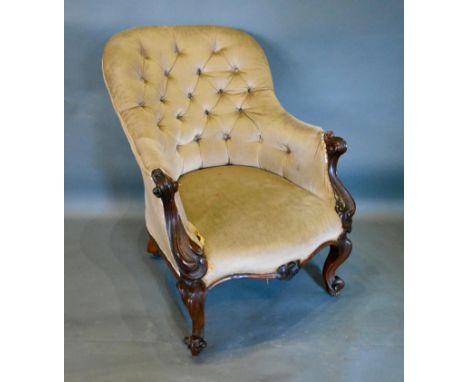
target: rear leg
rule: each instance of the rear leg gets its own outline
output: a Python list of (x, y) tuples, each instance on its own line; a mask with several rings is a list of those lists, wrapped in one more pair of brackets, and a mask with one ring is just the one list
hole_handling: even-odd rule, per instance
[(154, 256), (159, 256), (160, 254), (159, 252), (160, 250), (156, 242), (151, 235), (149, 235), (149, 239), (147, 245), (147, 252), (153, 255)]

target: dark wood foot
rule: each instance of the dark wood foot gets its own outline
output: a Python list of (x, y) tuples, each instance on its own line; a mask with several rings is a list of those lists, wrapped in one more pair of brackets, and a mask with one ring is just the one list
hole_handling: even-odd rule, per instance
[(147, 245), (147, 252), (153, 254), (151, 255), (158, 256), (159, 254), (159, 248), (156, 242), (152, 237), (153, 236), (149, 236), (149, 239)]
[(185, 343), (191, 351), (192, 355), (198, 355), (207, 344), (203, 338), (204, 324), (204, 310), (206, 294), (206, 288), (204, 282), (200, 280), (191, 281), (180, 278), (177, 284), (177, 286), (181, 294), (182, 299), (187, 308), (192, 320), (192, 335), (185, 337), (184, 341)]
[(333, 296), (337, 296), (344, 287), (345, 285), (344, 281), (336, 275), (336, 270), (350, 255), (352, 248), (352, 242), (347, 237), (345, 232), (338, 239), (337, 244), (330, 245), (330, 251), (325, 262), (323, 270), (323, 278), (327, 292)]

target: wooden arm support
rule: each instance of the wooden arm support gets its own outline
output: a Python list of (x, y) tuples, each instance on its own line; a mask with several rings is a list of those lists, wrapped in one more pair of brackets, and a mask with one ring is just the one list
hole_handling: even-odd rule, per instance
[(155, 183), (155, 187), (153, 190), (154, 195), (162, 200), (164, 211), (167, 231), (171, 247), (172, 253), (177, 263), (180, 273), (180, 277), (188, 281), (193, 281), (201, 279), (207, 273), (207, 263), (202, 248), (189, 237), (182, 223), (175, 201), (175, 195), (178, 190), (178, 183), (165, 174), (161, 169), (154, 169), (151, 174), (152, 178)]
[(154, 169), (151, 175), (156, 187), (153, 190), (154, 195), (162, 200), (164, 211), (167, 231), (171, 247), (172, 253), (177, 263), (180, 275), (178, 279), (177, 286), (181, 294), (182, 299), (187, 308), (192, 320), (192, 335), (185, 337), (185, 343), (191, 351), (193, 355), (197, 355), (206, 346), (206, 342), (203, 338), (204, 324), (204, 311), (206, 288), (202, 279), (207, 271), (207, 262), (203, 250), (198, 244), (191, 240), (182, 223), (175, 201), (175, 195), (178, 190), (178, 183), (165, 174), (161, 169)]
[(344, 281), (340, 277), (336, 275), (336, 270), (349, 256), (352, 250), (352, 242), (348, 239), (347, 234), (351, 232), (352, 226), (352, 218), (355, 212), (356, 208), (354, 200), (337, 175), (337, 164), (339, 157), (347, 151), (347, 145), (344, 139), (334, 136), (333, 132), (328, 132), (324, 134), (324, 140), (326, 147), (328, 162), (328, 173), (333, 189), (336, 202), (335, 209), (342, 223), (343, 231), (337, 239), (336, 243), (330, 245), (330, 251), (325, 262), (323, 270), (323, 277), (327, 292), (333, 296), (338, 295), (345, 285)]
[(335, 196), (336, 204), (335, 209), (341, 219), (343, 228), (345, 233), (350, 233), (352, 228), (352, 218), (355, 212), (356, 208), (355, 202), (348, 190), (345, 187), (337, 175), (337, 165), (339, 157), (347, 151), (347, 142), (342, 138), (335, 136), (332, 131), (324, 133), (324, 140), (326, 147), (328, 162), (328, 172)]

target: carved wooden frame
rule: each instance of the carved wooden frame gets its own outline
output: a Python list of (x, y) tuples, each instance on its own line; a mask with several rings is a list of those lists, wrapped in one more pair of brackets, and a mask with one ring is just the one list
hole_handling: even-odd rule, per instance
[[(162, 200), (165, 215), (166, 227), (173, 256), (178, 266), (179, 273), (177, 276), (177, 286), (181, 294), (182, 299), (188, 310), (192, 320), (192, 335), (185, 338), (185, 342), (191, 351), (192, 355), (196, 355), (207, 345), (203, 338), (204, 322), (204, 309), (206, 293), (206, 286), (202, 279), (207, 271), (207, 262), (201, 247), (190, 238), (183, 225), (175, 202), (175, 194), (178, 190), (178, 182), (173, 180), (160, 169), (154, 169), (151, 175), (155, 185), (152, 193)], [(151, 236), (148, 245), (149, 252), (157, 252), (157, 244)]]
[[(178, 190), (178, 182), (173, 180), (160, 169), (155, 169), (152, 173), (152, 178), (155, 183), (154, 194), (162, 200), (164, 211), (167, 231), (172, 253), (178, 267), (178, 273), (173, 270), (177, 280), (177, 287), (192, 319), (192, 333), (184, 340), (193, 355), (197, 355), (207, 345), (203, 337), (204, 323), (204, 307), (208, 289), (202, 279), (207, 271), (207, 261), (202, 248), (189, 237), (182, 223), (175, 201), (175, 195)], [(337, 165), (339, 157), (347, 151), (347, 145), (344, 139), (334, 136), (333, 132), (326, 132), (323, 137), (326, 148), (328, 169), (328, 173), (335, 197), (336, 202), (335, 209), (342, 222), (343, 232), (335, 241), (329, 241), (322, 244), (304, 261), (296, 260), (280, 266), (275, 273), (261, 274), (255, 274), (249, 273), (229, 275), (212, 283), (209, 289), (227, 280), (242, 278), (255, 278), (289, 280), (298, 273), (302, 265), (311, 259), (314, 255), (327, 246), (331, 246), (323, 268), (323, 278), (326, 290), (332, 296), (338, 295), (345, 285), (343, 280), (336, 275), (336, 270), (350, 255), (352, 248), (352, 243), (346, 235), (351, 232), (352, 224), (352, 218), (356, 209), (354, 200), (337, 175)], [(147, 248), (148, 252), (154, 255), (160, 254), (157, 243), (150, 235)]]

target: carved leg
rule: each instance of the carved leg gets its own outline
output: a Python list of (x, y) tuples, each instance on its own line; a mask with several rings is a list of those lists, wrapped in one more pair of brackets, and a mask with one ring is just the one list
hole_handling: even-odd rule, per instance
[(329, 254), (325, 262), (323, 270), (323, 277), (327, 292), (333, 296), (337, 296), (344, 287), (345, 283), (340, 277), (336, 276), (336, 270), (350, 255), (352, 248), (352, 242), (347, 237), (345, 232), (339, 237), (336, 245), (331, 245)]
[(192, 355), (198, 355), (207, 344), (203, 338), (204, 324), (204, 309), (206, 293), (206, 288), (204, 282), (200, 280), (187, 280), (180, 278), (177, 284), (177, 286), (181, 294), (183, 302), (186, 305), (192, 320), (192, 335), (184, 338), (185, 343), (191, 351)]
[(151, 235), (150, 234), (149, 239), (147, 245), (147, 252), (153, 254), (154, 256), (158, 256), (159, 254), (159, 248), (155, 240), (153, 239)]

